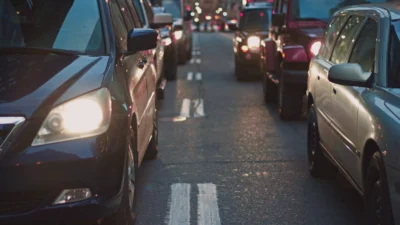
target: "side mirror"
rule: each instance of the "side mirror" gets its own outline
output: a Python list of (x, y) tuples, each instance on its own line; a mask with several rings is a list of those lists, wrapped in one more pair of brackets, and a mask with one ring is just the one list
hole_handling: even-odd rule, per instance
[(285, 14), (272, 14), (272, 18), (271, 20), (272, 26), (281, 27), (284, 25), (285, 19)]
[(331, 82), (342, 85), (350, 86), (369, 87), (370, 85), (370, 81), (369, 83), (372, 73), (370, 72), (364, 72), (360, 65), (355, 63), (348, 63), (344, 64), (338, 64), (333, 66), (329, 69), (328, 76), (328, 80)]
[(148, 50), (156, 48), (158, 39), (158, 34), (155, 30), (146, 28), (138, 29), (140, 28), (132, 30), (131, 30), (128, 35), (128, 39), (127, 44), (128, 53), (133, 54), (140, 51)]
[(184, 17), (184, 21), (191, 21), (192, 19), (191, 12), (193, 11), (187, 10), (186, 9)]
[(173, 23), (173, 18), (172, 14), (168, 13), (159, 13), (161, 14), (156, 14), (154, 15), (154, 19), (152, 24), (151, 27), (155, 29), (161, 28), (167, 26), (171, 26)]

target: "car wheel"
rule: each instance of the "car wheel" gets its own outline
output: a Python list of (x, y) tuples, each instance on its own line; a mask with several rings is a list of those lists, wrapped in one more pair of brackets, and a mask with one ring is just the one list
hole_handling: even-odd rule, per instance
[(317, 120), (316, 110), (314, 104), (312, 104), (309, 110), (308, 119), (307, 147), (308, 165), (308, 169), (311, 176), (316, 177), (322, 177), (326, 175), (331, 174), (335, 169), (329, 161), (323, 154), (320, 144), (320, 139)]
[(264, 99), (265, 103), (267, 104), (271, 102), (276, 102), (277, 96), (277, 90), (276, 86), (269, 78), (264, 75), (263, 76), (263, 81)]
[(155, 117), (153, 121), (153, 129), (152, 138), (149, 144), (145, 154), (145, 159), (147, 160), (151, 160), (157, 158), (158, 152), (158, 114), (156, 108), (155, 110)]
[[(114, 214), (104, 220), (101, 224), (108, 225), (134, 225), (136, 221), (136, 176), (138, 167), (137, 160), (136, 139), (133, 134), (130, 141), (129, 149), (126, 166), (126, 170), (124, 178), (124, 182), (123, 193), (120, 207), (118, 211)], [(133, 132), (130, 133), (134, 134)]]
[(179, 49), (178, 56), (178, 63), (181, 65), (186, 64), (187, 60), (187, 56), (186, 53), (187, 55), (186, 49), (184, 44), (181, 44), (178, 49)]
[(177, 57), (172, 57), (172, 62), (167, 65), (165, 73), (165, 78), (169, 81), (176, 80), (177, 78)]
[(380, 152), (375, 152), (370, 160), (365, 179), (364, 183), (364, 187), (365, 193), (364, 195), (366, 224), (371, 225), (381, 224), (382, 225), (393, 225), (393, 217), (391, 208), (387, 178), (383, 161), (382, 156)]
[(303, 95), (302, 91), (293, 85), (286, 84), (282, 77), (279, 83), (279, 108), (280, 118), (283, 120), (297, 119), (300, 118), (302, 111), (302, 105)]

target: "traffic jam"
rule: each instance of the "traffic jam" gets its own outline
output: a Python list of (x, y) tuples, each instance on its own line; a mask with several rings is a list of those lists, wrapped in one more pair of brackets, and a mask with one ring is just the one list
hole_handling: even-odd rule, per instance
[(0, 225), (259, 225), (334, 225), (339, 224), (400, 225), (400, 2), (395, 0), (102, 0), (0, 0)]

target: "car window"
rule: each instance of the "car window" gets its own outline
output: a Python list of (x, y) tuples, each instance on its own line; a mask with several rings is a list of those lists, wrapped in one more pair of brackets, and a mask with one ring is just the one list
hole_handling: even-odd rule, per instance
[(132, 15), (130, 13), (127, 5), (125, 0), (117, 0), (117, 3), (120, 9), (121, 13), (123, 16), (125, 23), (129, 32), (131, 30), (134, 28), (134, 24)]
[(127, 42), (128, 30), (123, 18), (123, 16), (119, 7), (115, 0), (111, 0), (110, 6), (112, 21), (116, 38), (117, 42), (119, 45), (121, 49), (125, 50), (127, 46)]
[(259, 9), (255, 10), (252, 10), (244, 11), (239, 23), (239, 29), (244, 30), (260, 30), (264, 31), (269, 29), (270, 23), (271, 10), (269, 9)]
[(150, 3), (146, 0), (144, 0), (143, 3), (144, 7), (146, 11), (146, 13), (149, 23), (152, 23), (154, 19), (154, 14)]
[(138, 13), (140, 20), (143, 25), (146, 25), (146, 22), (142, 6), (141, 5), (140, 0), (133, 0), (134, 5)]
[(342, 31), (338, 37), (338, 39), (332, 53), (331, 62), (335, 64), (338, 64), (347, 62), (347, 58), (355, 38), (358, 30), (360, 29), (362, 21), (364, 20), (364, 17), (360, 16), (352, 16), (348, 21), (344, 27)]
[(127, 4), (129, 10), (132, 16), (135, 27), (136, 28), (142, 28), (143, 26), (143, 25), (140, 20), (137, 9), (135, 7), (133, 4), (132, 0), (125, 0)]
[(362, 67), (365, 72), (371, 72), (372, 70), (375, 57), (376, 42), (378, 29), (377, 28), (377, 24), (373, 19), (368, 19), (367, 24), (365, 25), (356, 41), (355, 45), (352, 51), (349, 61), (351, 63), (358, 63)]
[(328, 59), (330, 58), (330, 54), (333, 47), (335, 43), (343, 25), (346, 21), (348, 17), (344, 16), (337, 16), (339, 17), (334, 17), (325, 31), (323, 45), (322, 49), (320, 54), (323, 58)]
[(90, 54), (105, 54), (105, 49), (102, 26), (97, 0), (61, 0), (57, 1), (51, 0), (30, 0), (30, 5), (21, 3), (19, 0), (0, 0), (0, 48), (36, 48), (57, 49), (75, 51)]

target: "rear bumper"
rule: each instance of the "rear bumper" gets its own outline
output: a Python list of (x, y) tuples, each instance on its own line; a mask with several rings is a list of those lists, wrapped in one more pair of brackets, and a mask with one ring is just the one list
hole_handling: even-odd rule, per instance
[(284, 69), (282, 72), (282, 74), (283, 82), (287, 84), (292, 84), (305, 88), (307, 87), (307, 83), (308, 71), (302, 70), (290, 70)]

